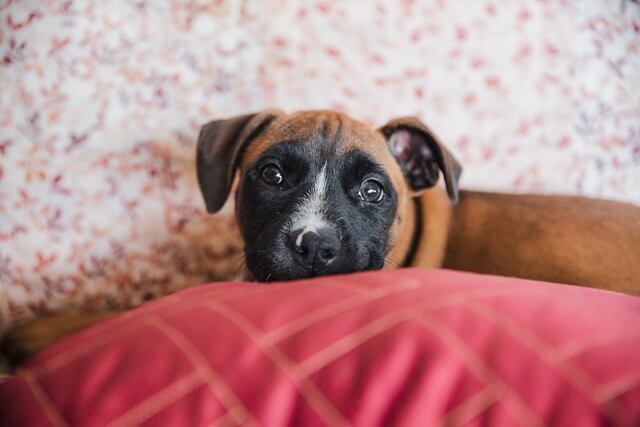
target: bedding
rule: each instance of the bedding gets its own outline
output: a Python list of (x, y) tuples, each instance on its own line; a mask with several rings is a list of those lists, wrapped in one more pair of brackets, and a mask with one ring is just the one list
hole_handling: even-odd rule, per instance
[(441, 270), (405, 269), (312, 279), (267, 285), (231, 282), (194, 287), (146, 304), (135, 310), (98, 324), (65, 339), (36, 357), (14, 377), (0, 384), (0, 421), (6, 426), (92, 426), (319, 425), (514, 426), (636, 426), (640, 424), (640, 298), (580, 287)]

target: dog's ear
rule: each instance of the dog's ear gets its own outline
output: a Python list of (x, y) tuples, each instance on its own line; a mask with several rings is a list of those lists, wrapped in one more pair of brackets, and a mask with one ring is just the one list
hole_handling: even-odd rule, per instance
[(439, 176), (439, 169), (443, 173), (449, 198), (454, 202), (458, 202), (458, 181), (462, 171), (462, 167), (452, 154), (443, 146), (428, 127), (415, 117), (405, 117), (392, 120), (380, 129), (387, 141), (388, 146), (401, 168), (410, 187), (417, 191), (432, 187), (436, 184)]
[(278, 110), (267, 110), (263, 112), (244, 115), (231, 118), (211, 121), (201, 128), (197, 143), (196, 164), (198, 182), (205, 201), (206, 208), (209, 213), (214, 213), (220, 210), (225, 203), (230, 192), (235, 176), (236, 169), (244, 151), (251, 141), (259, 135), (282, 113)]

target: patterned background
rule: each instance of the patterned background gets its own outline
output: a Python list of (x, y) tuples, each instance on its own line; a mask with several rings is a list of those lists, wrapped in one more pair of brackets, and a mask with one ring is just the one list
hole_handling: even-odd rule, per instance
[(97, 2), (0, 0), (0, 285), (0, 330), (16, 319), (71, 303), (105, 306), (132, 304), (188, 285), (233, 277), (240, 262), (240, 240), (228, 204), (222, 216), (206, 217), (196, 184), (193, 163), (195, 138), (200, 125), (209, 119), (275, 106), (289, 110), (325, 107), (342, 110), (375, 126), (403, 114), (419, 115), (436, 131), (465, 165), (462, 187), (505, 191), (584, 194), (640, 203), (640, 6), (631, 1), (557, 0), (522, 2), (498, 1), (235, 1), (103, 1)]

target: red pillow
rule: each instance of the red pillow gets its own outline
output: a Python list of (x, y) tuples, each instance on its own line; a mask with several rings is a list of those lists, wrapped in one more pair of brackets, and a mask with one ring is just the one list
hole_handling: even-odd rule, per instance
[(0, 385), (0, 419), (8, 426), (127, 426), (146, 425), (197, 426), (215, 423), (281, 425), (476, 425), (639, 425), (640, 409), (640, 298), (569, 286), (448, 271), (411, 269), (368, 273), (268, 285), (245, 283), (224, 283), (191, 288), (102, 323), (66, 339), (40, 355), (14, 377)]

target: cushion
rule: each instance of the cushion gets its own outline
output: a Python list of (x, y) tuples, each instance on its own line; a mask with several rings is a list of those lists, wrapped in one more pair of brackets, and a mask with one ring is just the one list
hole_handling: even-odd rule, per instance
[(462, 186), (505, 191), (567, 193), (609, 197), (639, 203), (640, 125), (638, 118), (640, 5), (630, 1), (445, 1), (210, 1), (138, 1), (116, 2), (0, 1), (0, 284), (6, 285), (9, 304), (0, 303), (0, 332), (16, 321), (42, 311), (75, 304), (89, 308), (131, 305), (192, 285), (235, 277), (242, 246), (230, 203), (218, 216), (207, 216), (197, 187), (193, 161), (199, 126), (209, 120), (276, 106), (288, 111), (313, 108), (335, 108), (376, 126), (401, 115), (417, 115), (430, 125), (464, 166)]
[(0, 419), (10, 426), (131, 426), (144, 425), (195, 426), (216, 424), (269, 425), (555, 425), (559, 426), (636, 425), (640, 420), (640, 332), (640, 299), (610, 292), (524, 280), (439, 270), (408, 269), (365, 273), (267, 285), (248, 283), (213, 284), (185, 290), (84, 330), (41, 353), (14, 377), (0, 385)]

